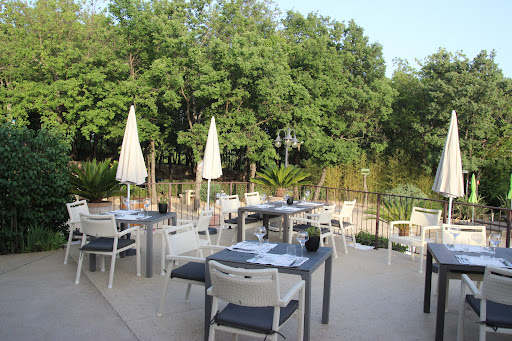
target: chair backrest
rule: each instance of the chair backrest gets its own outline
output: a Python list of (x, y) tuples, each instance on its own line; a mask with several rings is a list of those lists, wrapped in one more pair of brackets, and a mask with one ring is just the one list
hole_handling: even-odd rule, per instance
[[(486, 230), (485, 226), (454, 225), (446, 224), (442, 224), (442, 243), (451, 244), (461, 244), (470, 245), (487, 246), (486, 237)], [(455, 228), (460, 233), (455, 240), (453, 235), (450, 231)]]
[(95, 237), (116, 237), (118, 234), (116, 222), (114, 215), (95, 215), (80, 213), (80, 220), (83, 234)]
[(440, 220), (441, 216), (441, 210), (421, 208), (422, 207), (413, 207), (410, 219), (411, 224), (421, 226), (435, 226), (439, 225)]
[(274, 306), (279, 304), (280, 294), (279, 290), (278, 271), (276, 268), (268, 269), (247, 269), (231, 267), (212, 260), (209, 262), (209, 266), (213, 295), (224, 301), (244, 306), (257, 307)]
[(193, 223), (189, 223), (179, 226), (172, 226), (163, 229), (163, 232), (168, 250), (171, 255), (179, 255), (190, 252), (195, 252), (198, 257), (203, 257), (202, 253), (200, 249), (200, 243), (199, 238), (197, 232), (194, 228)]
[(261, 200), (260, 197), (259, 192), (250, 192), (248, 193), (244, 193), (244, 197), (246, 205), (249, 206), (253, 205), (257, 205), (261, 204)]
[(76, 221), (76, 222), (80, 221), (80, 213), (89, 214), (89, 210), (88, 208), (87, 201), (86, 200), (82, 200), (66, 204), (70, 220), (71, 221)]
[(240, 206), (240, 203), (238, 195), (228, 195), (224, 196), (221, 196), (220, 199), (221, 207), (222, 211), (227, 212), (236, 212)]
[(356, 199), (352, 200), (354, 201), (344, 201), (343, 205), (339, 214), (340, 218), (347, 218), (351, 219), (352, 217), (353, 211), (355, 207), (356, 201)]
[(485, 270), (484, 276), (482, 284), (482, 295), (484, 299), (507, 305), (512, 305), (512, 269), (499, 268), (490, 266), (487, 266)]
[(319, 221), (320, 224), (330, 224), (334, 213), (335, 205), (326, 205), (321, 208), (321, 210), (318, 221)]
[(200, 213), (198, 221), (196, 227), (197, 232), (209, 231), (208, 230), (208, 229), (211, 219), (213, 215), (213, 210), (208, 210), (210, 211), (203, 211)]

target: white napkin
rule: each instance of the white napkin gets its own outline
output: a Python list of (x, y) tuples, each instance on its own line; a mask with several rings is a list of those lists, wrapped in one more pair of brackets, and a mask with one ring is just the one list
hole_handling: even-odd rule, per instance
[(283, 206), (283, 207), (276, 208), (276, 210), (292, 211), (300, 210), (300, 208), (287, 206)]
[(296, 205), (301, 206), (307, 206), (318, 205), (318, 203), (312, 202), (301, 202)]
[(457, 260), (462, 264), (475, 265), (482, 266), (486, 266), (490, 265), (498, 267), (512, 267), (512, 263), (502, 258), (495, 258), (475, 256), (461, 255), (456, 255)]
[(481, 253), (486, 251), (488, 249), (481, 246), (474, 245), (456, 244), (444, 244), (446, 248), (450, 251), (466, 252), (473, 253)]
[(261, 250), (258, 242), (243, 241), (229, 247), (228, 246), (228, 250), (239, 252), (252, 253), (266, 253), (278, 245), (276, 244), (266, 243), (262, 243), (261, 248)]
[(246, 261), (253, 263), (264, 264), (268, 264), (278, 266), (294, 267), (299, 266), (305, 262), (310, 258), (304, 257), (297, 257), (285, 254), (284, 255), (272, 254), (267, 253), (265, 254), (261, 254), (254, 257)]

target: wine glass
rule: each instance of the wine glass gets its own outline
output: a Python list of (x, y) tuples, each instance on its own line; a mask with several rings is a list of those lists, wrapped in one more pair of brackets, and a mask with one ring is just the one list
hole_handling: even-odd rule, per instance
[(297, 239), (298, 241), (301, 245), (301, 257), (305, 256), (304, 255), (304, 246), (305, 242), (309, 239), (309, 236), (307, 232), (305, 231), (299, 231), (297, 235)]
[(304, 194), (306, 199), (306, 202), (311, 194), (311, 191), (309, 190), (305, 190)]
[(149, 208), (151, 204), (151, 200), (149, 198), (145, 198), (147, 199), (144, 199), (143, 203), (146, 211), (146, 216), (148, 216), (148, 208)]
[(286, 204), (289, 197), (290, 197), (290, 193), (289, 192), (285, 192), (284, 195), (284, 204)]
[(502, 237), (502, 236), (500, 232), (492, 232), (489, 237), (489, 241), (493, 248), (492, 254), (494, 259), (496, 255), (496, 247), (498, 247), (501, 241)]
[(455, 245), (456, 243), (455, 244), (456, 239), (460, 234), (462, 231), (458, 228), (456, 228), (452, 227), (451, 229), (450, 227), (450, 232), (452, 235), (454, 239), (453, 238), (453, 243), (451, 244)]
[(258, 237), (259, 241), (259, 248), (261, 251), (263, 238), (266, 234), (266, 230), (265, 226), (259, 226), (254, 229), (254, 234)]
[(266, 203), (267, 195), (266, 193), (262, 193), (260, 196), (261, 199), (264, 205)]
[(130, 210), (130, 201), (126, 196), (123, 200), (124, 205), (125, 203), (125, 208), (126, 210)]

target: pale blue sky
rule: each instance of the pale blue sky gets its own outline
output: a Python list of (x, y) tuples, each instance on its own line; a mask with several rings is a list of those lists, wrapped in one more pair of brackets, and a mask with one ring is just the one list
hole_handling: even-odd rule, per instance
[(512, 0), (433, 0), (427, 1), (393, 0), (273, 0), (282, 12), (295, 10), (305, 15), (311, 12), (317, 12), (321, 15), (345, 22), (354, 19), (357, 25), (362, 27), (371, 42), (379, 42), (383, 47), (383, 54), (386, 61), (387, 70), (386, 74), (390, 78), (394, 69), (392, 60), (396, 57), (407, 59), (412, 67), (419, 68), (414, 59), (422, 60), (442, 47), (451, 52), (461, 51), (471, 60), (482, 50), (489, 52), (494, 49), (497, 55), (495, 61), (503, 71), (506, 77), (512, 78)]

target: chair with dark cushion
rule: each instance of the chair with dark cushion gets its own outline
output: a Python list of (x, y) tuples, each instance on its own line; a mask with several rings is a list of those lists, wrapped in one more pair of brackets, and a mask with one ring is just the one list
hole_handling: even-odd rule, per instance
[[(162, 312), (165, 301), (168, 285), (170, 280), (187, 284), (187, 288), (185, 297), (185, 301), (189, 300), (192, 285), (204, 286), (205, 280), (205, 259), (203, 256), (203, 250), (221, 250), (225, 248), (219, 246), (205, 245), (201, 245), (197, 231), (193, 223), (189, 223), (179, 226), (168, 226), (164, 225), (162, 231), (168, 254), (165, 257), (167, 264), (166, 272), (160, 301), (157, 316), (162, 316)], [(182, 265), (178, 266), (179, 261)]]
[(336, 210), (331, 221), (332, 226), (338, 228), (340, 232), (342, 239), (345, 253), (348, 253), (345, 236), (347, 230), (351, 231), (354, 249), (356, 247), (355, 226), (353, 223), (353, 212), (356, 202), (356, 198), (352, 201), (344, 201), (342, 208), (340, 210)]
[[(238, 209), (240, 206), (240, 201), (238, 195), (220, 196), (221, 209), (220, 224), (221, 225), (218, 231), (217, 245), (219, 245), (221, 240), (223, 229), (228, 228), (232, 228), (234, 231), (232, 242), (236, 241), (238, 226), (238, 217), (229, 217), (232, 215), (238, 216)], [(254, 228), (263, 224), (262, 218), (254, 216), (250, 217), (246, 217), (244, 221), (244, 229)]]
[[(212, 260), (208, 263), (211, 279), (211, 287), (207, 289), (207, 294), (213, 297), (209, 335), (209, 340), (213, 341), (217, 330), (274, 340), (278, 340), (280, 327), (292, 317), (296, 317), (298, 321), (297, 326), (297, 340), (303, 340), (304, 317), (305, 281), (301, 280), (288, 291), (285, 296), (281, 297), (279, 288), (278, 269), (246, 269), (230, 267)], [(219, 301), (227, 302), (227, 305), (219, 311)]]
[[(279, 232), (279, 238), (282, 238), (282, 220), (283, 220), (281, 215), (269, 215), (269, 226), (269, 231)], [(245, 202), (247, 206), (257, 205), (261, 205), (262, 203), (259, 192), (249, 192), (244, 194)], [(263, 215), (260, 213), (250, 214), (248, 217), (251, 218), (263, 219)], [(270, 225), (271, 223), (276, 223), (277, 227)]]
[(64, 264), (67, 264), (68, 259), (72, 241), (74, 239), (81, 239), (82, 237), (81, 227), (80, 220), (80, 213), (90, 214), (86, 200), (82, 200), (66, 204), (69, 216), (68, 224), (69, 226), (69, 232), (65, 255)]
[[(474, 311), (479, 318), (479, 341), (485, 341), (487, 332), (493, 332), (507, 334), (512, 334), (512, 269), (499, 268), (495, 267), (487, 266), (484, 275), (480, 291), (476, 286), (472, 280), (465, 273), (461, 278), (462, 282), (457, 333), (457, 341), (463, 341), (465, 303)], [(471, 294), (466, 294), (466, 287), (470, 290)]]
[[(112, 288), (116, 257), (119, 253), (135, 247), (136, 253), (137, 276), (141, 275), (140, 264), (140, 228), (137, 226), (118, 232), (114, 215), (92, 215), (80, 213), (80, 220), (83, 234), (75, 283), (79, 283), (83, 260), (84, 253), (92, 253), (104, 256), (111, 256), (111, 263), (109, 280), (108, 284), (108, 288)], [(131, 233), (136, 233), (136, 239), (122, 239), (121, 237)], [(94, 237), (88, 243), (86, 242), (88, 237)], [(104, 261), (102, 258), (102, 270), (104, 270)]]

